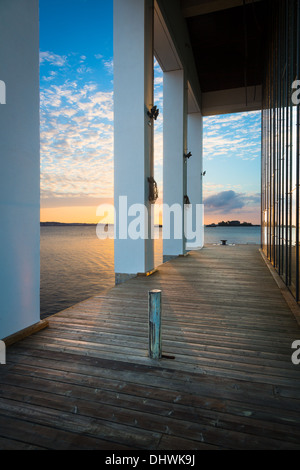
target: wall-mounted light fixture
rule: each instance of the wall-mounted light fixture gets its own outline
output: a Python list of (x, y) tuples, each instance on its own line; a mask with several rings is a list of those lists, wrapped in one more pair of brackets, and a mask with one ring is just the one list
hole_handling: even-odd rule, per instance
[(147, 113), (150, 118), (151, 119), (152, 119), (156, 120), (159, 114), (159, 108), (158, 110), (157, 106), (154, 106), (150, 109), (152, 110), (147, 112), (149, 113)]
[(192, 153), (190, 152), (186, 154), (184, 154), (184, 156), (185, 160), (189, 159), (192, 155)]
[(184, 195), (184, 204), (188, 206), (190, 205), (190, 201), (188, 196), (186, 195)]
[(149, 177), (148, 176), (149, 190), (149, 195), (148, 199), (151, 204), (155, 204), (155, 203), (158, 198), (158, 187), (156, 182), (153, 176)]

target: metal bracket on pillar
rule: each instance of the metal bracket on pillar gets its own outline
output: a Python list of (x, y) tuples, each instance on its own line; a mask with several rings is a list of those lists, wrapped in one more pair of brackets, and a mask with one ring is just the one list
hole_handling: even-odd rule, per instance
[(158, 110), (157, 106), (153, 106), (150, 111), (147, 112), (147, 114), (151, 120), (152, 119), (157, 120), (157, 118), (159, 114), (159, 108)]
[(149, 177), (148, 176), (149, 190), (149, 198), (148, 196), (149, 201), (151, 204), (155, 204), (155, 203), (158, 198), (158, 189), (157, 184), (153, 176)]
[(187, 158), (188, 160), (192, 155), (192, 153), (190, 152), (186, 154), (184, 154), (185, 164), (187, 162)]
[(184, 197), (184, 205), (190, 206), (190, 201), (188, 196), (186, 194)]

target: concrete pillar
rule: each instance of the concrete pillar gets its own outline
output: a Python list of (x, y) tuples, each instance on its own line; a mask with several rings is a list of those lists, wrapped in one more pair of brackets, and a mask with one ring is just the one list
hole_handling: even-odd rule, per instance
[(146, 273), (154, 269), (154, 258), (153, 241), (151, 237), (151, 206), (148, 201), (149, 191), (148, 177), (153, 176), (153, 131), (154, 121), (147, 115), (153, 106), (154, 70), (153, 63), (154, 59), (153, 46), (154, 0), (114, 0), (114, 169), (114, 193), (116, 214), (115, 227), (115, 262), (116, 284), (139, 273)]
[(191, 205), (187, 216), (192, 218), (187, 220), (191, 223), (190, 227), (193, 233), (192, 238), (187, 240), (187, 249), (195, 249), (202, 248), (204, 243), (204, 221), (203, 198), (203, 125), (203, 119), (201, 113), (192, 113), (188, 115), (188, 147), (192, 154), (192, 157), (188, 160), (187, 167), (187, 189)]
[(184, 232), (184, 196), (187, 195), (187, 162), (184, 156), (187, 152), (187, 95), (188, 91), (186, 78), (183, 70), (178, 70), (164, 73), (164, 83), (163, 87), (164, 99), (163, 152), (164, 157), (163, 166), (163, 257), (164, 261), (186, 253), (186, 242)]
[(38, 0), (0, 0), (0, 81), (6, 85), (2, 89), (6, 95), (1, 97), (0, 112), (0, 267), (0, 338), (6, 338), (40, 321), (40, 259), (39, 255), (40, 245), (40, 206), (39, 202), (40, 172), (39, 149), (39, 27)]

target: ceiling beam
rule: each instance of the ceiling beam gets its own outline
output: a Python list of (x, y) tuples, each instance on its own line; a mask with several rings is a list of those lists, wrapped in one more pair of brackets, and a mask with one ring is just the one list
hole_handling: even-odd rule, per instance
[(155, 1), (154, 22), (154, 54), (161, 68), (164, 72), (179, 70), (183, 68), (174, 44), (171, 37), (162, 15), (156, 2)]
[[(231, 8), (243, 6), (244, 0), (181, 0), (181, 4), (183, 15), (186, 18), (213, 13), (219, 11), (226, 10)], [(250, 4), (255, 3), (262, 0), (245, 0), (246, 4)]]
[(206, 92), (202, 94), (202, 106), (201, 110), (203, 116), (208, 116), (225, 114), (250, 111), (258, 111), (262, 109), (262, 85), (255, 86), (244, 88), (244, 87), (233, 89), (216, 91), (214, 92)]

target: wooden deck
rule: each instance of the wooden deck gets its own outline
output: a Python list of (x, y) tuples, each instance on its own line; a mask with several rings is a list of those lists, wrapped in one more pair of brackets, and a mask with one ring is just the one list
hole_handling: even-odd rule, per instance
[[(256, 246), (211, 246), (164, 264), (152, 276), (136, 278), (51, 317), (48, 328), (7, 348), (7, 366), (0, 366), (0, 449), (48, 449), (73, 450), (77, 449), (134, 450), (216, 450), (220, 449), (249, 450), (300, 450), (300, 367), (291, 363), (291, 343), (300, 337), (300, 328), (295, 318)], [(148, 320), (147, 301), (148, 291), (153, 288), (162, 289), (163, 317), (162, 334), (164, 359), (152, 362), (148, 357)]]

